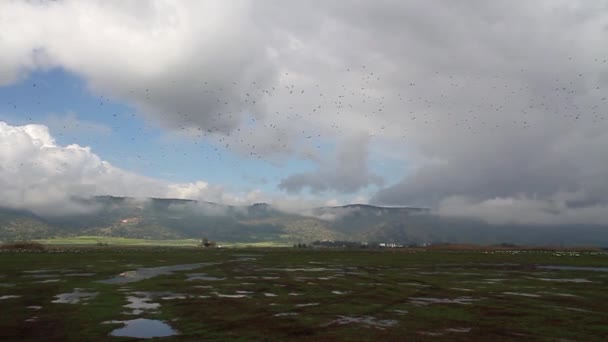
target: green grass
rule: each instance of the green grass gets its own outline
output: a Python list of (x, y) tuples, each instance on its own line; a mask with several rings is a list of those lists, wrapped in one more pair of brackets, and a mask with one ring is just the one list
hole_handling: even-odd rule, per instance
[(158, 240), (140, 239), (116, 237), (84, 236), (79, 236), (75, 237), (58, 238), (46, 239), (39, 239), (34, 241), (49, 245), (94, 245), (98, 243), (103, 243), (111, 245), (124, 246), (196, 246), (200, 244), (200, 240), (192, 239), (166, 240)]
[[(48, 252), (0, 252), (0, 296), (16, 295), (21, 297), (0, 300), (0, 340), (55, 340), (59, 341), (108, 340), (108, 334), (121, 324), (101, 324), (107, 321), (132, 319), (140, 317), (164, 320), (181, 333), (175, 340), (425, 340), (554, 340), (565, 338), (573, 340), (599, 341), (608, 339), (608, 292), (608, 272), (540, 270), (536, 265), (569, 265), (608, 267), (608, 255), (600, 253), (581, 253), (577, 256), (558, 256), (552, 252), (491, 253), (468, 251), (421, 251), (413, 253), (403, 251), (361, 251), (278, 248), (252, 248), (208, 249), (183, 247), (132, 245), (121, 246), (115, 239), (110, 247), (92, 248), (83, 243), (50, 248)], [(113, 285), (96, 282), (139, 267), (155, 267), (205, 262), (200, 269), (163, 275), (124, 285)], [(126, 313), (127, 296), (142, 292), (150, 294), (152, 302), (161, 304), (159, 309), (135, 315)], [(76, 287), (99, 293), (85, 305), (52, 303), (57, 294), (72, 292)], [(477, 300), (467, 304), (448, 303), (419, 305), (412, 298), (458, 299), (469, 296)], [(337, 324), (339, 316), (368, 317), (370, 323)], [(202, 273), (219, 279), (203, 281), (187, 281), (187, 273)], [(587, 279), (592, 282), (581, 283), (542, 281), (537, 278)], [(161, 299), (167, 291), (185, 295), (183, 299)], [(234, 295), (246, 291), (247, 298), (226, 298), (218, 295)], [(520, 292), (539, 296), (529, 297), (505, 294), (505, 292)], [(37, 269), (51, 278), (35, 278)], [(386, 326), (374, 326), (372, 322), (392, 322)], [(89, 276), (69, 276), (73, 273), (95, 273)], [(467, 328), (470, 332), (453, 332), (453, 328)], [(58, 278), (60, 282), (40, 283), (40, 281)], [(276, 317), (281, 313), (294, 313), (298, 315)], [(42, 306), (40, 310), (27, 309), (31, 305)], [(300, 306), (308, 303), (320, 303), (313, 306)]]
[[(90, 236), (78, 236), (76, 237), (62, 237), (47, 239), (38, 239), (33, 241), (48, 245), (60, 245), (64, 246), (77, 245), (85, 246), (88, 245), (95, 245), (99, 243), (107, 244), (113, 246), (171, 246), (194, 247), (200, 245), (200, 240), (193, 239), (160, 240), (114, 237)], [(226, 248), (242, 248), (265, 247), (290, 247), (293, 245), (285, 243), (272, 241), (265, 241), (261, 242), (242, 243), (224, 242), (219, 242), (216, 244)]]

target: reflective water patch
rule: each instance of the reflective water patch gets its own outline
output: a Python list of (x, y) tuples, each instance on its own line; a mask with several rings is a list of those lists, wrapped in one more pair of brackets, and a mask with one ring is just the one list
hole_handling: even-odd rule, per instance
[(395, 326), (398, 322), (395, 320), (378, 320), (374, 317), (370, 316), (355, 317), (351, 316), (345, 316), (339, 315), (337, 319), (322, 325), (322, 327), (333, 325), (359, 324), (382, 329)]
[(191, 274), (187, 274), (188, 278), (185, 280), (190, 281), (220, 281), (226, 279), (213, 276), (208, 276), (207, 274), (203, 273), (193, 273)]
[(18, 295), (3, 295), (5, 296), (0, 296), (0, 300), (4, 300), (20, 298), (22, 296)]
[(279, 313), (272, 315), (275, 317), (280, 317), (295, 316), (299, 315), (299, 313), (293, 312), (286, 312), (284, 313)]
[(540, 297), (540, 295), (527, 293), (515, 292), (504, 292), (501, 294), (512, 295), (528, 297), (532, 297), (535, 298)]
[(133, 293), (138, 296), (128, 296), (126, 301), (130, 302), (123, 307), (133, 310), (126, 314), (138, 315), (144, 312), (148, 311), (155, 312), (161, 305), (158, 303), (151, 302), (152, 299), (151, 296), (146, 293), (137, 292), (139, 293)]
[(566, 270), (585, 271), (607, 272), (608, 272), (608, 267), (592, 267), (572, 266), (550, 265), (546, 266), (536, 266), (541, 269), (556, 270)]
[(140, 318), (138, 319), (123, 321), (113, 321), (109, 323), (120, 323), (125, 324), (125, 326), (115, 330), (110, 333), (111, 336), (121, 337), (144, 338), (152, 338), (174, 336), (179, 333), (170, 326), (162, 321)]
[(56, 300), (52, 301), (52, 303), (75, 304), (77, 304), (83, 301), (95, 298), (98, 294), (98, 292), (86, 292), (79, 288), (75, 288), (72, 293), (64, 293), (55, 296)]
[(248, 298), (250, 297), (244, 294), (223, 294), (216, 292), (214, 292), (212, 293), (218, 297), (223, 298)]
[(462, 333), (467, 333), (471, 331), (471, 328), (448, 328), (444, 330), (447, 332)]
[(320, 304), (318, 303), (305, 303), (301, 304), (297, 304), (294, 306), (298, 307), (302, 307), (317, 306)]
[(543, 281), (558, 282), (562, 282), (581, 283), (593, 283), (590, 280), (582, 278), (534, 278), (529, 278), (531, 279), (535, 279)]
[(123, 284), (135, 282), (151, 278), (162, 275), (169, 275), (175, 272), (182, 271), (190, 271), (210, 264), (199, 263), (197, 264), (188, 264), (168, 266), (145, 268), (141, 268), (136, 270), (124, 272), (115, 277), (98, 281), (98, 282), (106, 284)]
[(314, 267), (304, 267), (300, 268), (266, 268), (262, 270), (269, 271), (276, 271), (295, 272), (325, 272), (330, 271), (334, 272), (340, 270), (336, 268)]
[(448, 298), (421, 297), (411, 297), (410, 300), (413, 304), (418, 305), (426, 306), (432, 304), (454, 304), (469, 305), (476, 301), (481, 300), (469, 297), (460, 297), (452, 299)]
[(48, 280), (34, 281), (34, 283), (51, 283), (64, 282), (63, 280), (59, 279), (46, 279)]

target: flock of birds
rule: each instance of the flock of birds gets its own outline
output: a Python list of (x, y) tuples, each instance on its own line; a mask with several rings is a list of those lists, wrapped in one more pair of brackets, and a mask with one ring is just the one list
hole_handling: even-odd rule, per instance
[[(566, 120), (568, 125), (585, 120), (595, 125), (607, 122), (607, 93), (593, 76), (581, 73), (534, 82), (535, 72), (522, 69), (518, 70), (520, 75), (505, 74), (492, 77), (449, 75), (437, 71), (411, 81), (400, 80), (398, 75), (375, 72), (364, 66), (343, 70), (318, 83), (312, 82), (304, 75), (283, 73), (274, 81), (252, 81), (245, 83), (234, 81), (197, 81), (187, 87), (177, 80), (140, 89), (129, 89), (127, 94), (139, 103), (148, 103), (152, 109), (160, 101), (173, 101), (167, 94), (177, 94), (178, 99), (187, 96), (186, 103), (175, 103), (175, 111), (168, 113), (155, 113), (157, 120), (200, 147), (205, 159), (222, 159), (225, 152), (231, 150), (254, 159), (297, 153), (313, 158), (316, 152), (332, 144), (332, 140), (361, 130), (371, 136), (407, 142), (412, 135), (453, 133), (474, 135), (479, 134), (494, 135), (503, 130), (526, 129), (547, 124), (558, 119)], [(111, 99), (100, 95), (98, 105), (107, 117), (100, 120), (110, 124), (112, 131), (129, 137), (131, 141), (153, 137), (153, 125), (140, 123), (136, 131), (121, 132), (125, 120), (139, 121), (137, 114), (112, 112)], [(192, 150), (184, 151), (182, 142), (178, 139), (174, 142), (168, 141), (155, 154), (165, 157), (180, 155), (188, 157)], [(70, 129), (78, 129), (82, 123), (76, 122), (74, 127), (64, 127), (53, 133), (62, 136)], [(18, 103), (12, 101), (8, 104), (13, 111), (18, 111)], [(142, 151), (135, 157), (145, 160), (147, 151)], [(44, 91), (34, 82), (35, 91)], [(607, 60), (597, 59), (596, 63), (605, 64)], [(113, 139), (108, 136), (101, 136), (94, 139)], [(45, 102), (36, 100), (41, 107)], [(31, 115), (27, 121), (34, 121)]]

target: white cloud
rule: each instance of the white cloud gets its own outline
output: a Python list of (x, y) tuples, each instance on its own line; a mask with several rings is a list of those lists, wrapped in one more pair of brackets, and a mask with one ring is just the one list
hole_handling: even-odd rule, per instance
[[(504, 219), (515, 215), (515, 208), (526, 208), (541, 213), (563, 193), (580, 193), (580, 198), (566, 201), (556, 209), (582, 221), (583, 212), (593, 222), (597, 217), (592, 211), (608, 204), (607, 118), (608, 46), (605, 42), (608, 13), (607, 1), (470, 1), (353, 1), (345, 8), (344, 1), (263, 2), (243, 1), (65, 1), (57, 2), (0, 2), (0, 84), (11, 84), (31, 70), (60, 67), (84, 77), (92, 91), (132, 105), (144, 116), (163, 128), (214, 141), (249, 158), (264, 158), (277, 164), (292, 156), (316, 162), (318, 170), (285, 176), (281, 188), (296, 193), (308, 188), (315, 192), (355, 192), (380, 180), (365, 166), (370, 153), (382, 153), (407, 164), (409, 171), (398, 184), (388, 187), (369, 200), (373, 203), (430, 206), (457, 207), (452, 198), (466, 198), (467, 203), (507, 213)], [(194, 183), (171, 189), (174, 193), (195, 196), (199, 193), (228, 200), (220, 187)], [(345, 138), (361, 134), (374, 136), (367, 143), (340, 144)], [(316, 151), (322, 143), (337, 146), (332, 161)], [(229, 200), (238, 201), (264, 196), (244, 193)], [(105, 168), (99, 160), (95, 172)]]
[(357, 191), (370, 185), (382, 185), (383, 181), (381, 177), (369, 171), (368, 162), (368, 148), (369, 138), (367, 135), (359, 134), (340, 141), (336, 151), (335, 158), (330, 158), (321, 162), (319, 169), (313, 172), (297, 173), (290, 176), (285, 179), (280, 183), (279, 187), (285, 190), (289, 193), (295, 193), (299, 192), (304, 188), (309, 188), (311, 192), (317, 194), (329, 190), (335, 190), (346, 193), (352, 193)]
[(140, 197), (172, 197), (188, 199), (215, 201), (228, 204), (246, 204), (256, 198), (253, 194), (239, 195), (225, 192), (221, 186), (211, 185), (202, 181), (190, 183), (172, 183), (140, 175), (118, 168), (103, 160), (88, 148), (77, 145), (60, 146), (56, 143), (46, 126), (38, 125), (12, 126), (4, 122), (0, 122), (0, 185), (2, 192), (0, 199), (0, 206), (16, 208), (26, 208), (42, 213), (52, 213), (58, 210), (65, 212), (84, 210), (71, 200), (72, 196), (85, 197), (97, 195), (106, 195)]
[(439, 203), (436, 213), (443, 216), (477, 218), (492, 224), (519, 224), (548, 225), (571, 224), (596, 224), (603, 225), (608, 224), (608, 204), (597, 204), (581, 207), (570, 207), (567, 203), (556, 198), (548, 199), (533, 199), (522, 195), (518, 197), (496, 198), (480, 201), (476, 201), (460, 196), (447, 197)]

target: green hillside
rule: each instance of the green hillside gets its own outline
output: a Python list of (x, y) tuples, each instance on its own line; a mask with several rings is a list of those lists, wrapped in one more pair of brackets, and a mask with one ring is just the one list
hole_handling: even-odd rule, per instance
[(288, 245), (295, 243), (308, 243), (318, 240), (328, 240), (374, 242), (390, 242), (406, 244), (435, 243), (471, 243), (490, 244), (505, 243), (550, 245), (593, 245), (608, 246), (608, 227), (602, 226), (563, 225), (551, 226), (491, 225), (478, 220), (437, 216), (427, 209), (415, 208), (389, 208), (366, 205), (353, 205), (317, 208), (300, 214), (286, 213), (263, 203), (239, 207), (221, 205), (215, 203), (173, 199), (141, 199), (104, 196), (88, 199), (77, 199), (80, 205), (89, 209), (86, 214), (42, 216), (25, 210), (0, 208), (0, 241), (60, 238), (72, 238), (82, 236), (152, 240), (177, 240), (206, 238), (225, 243)]

